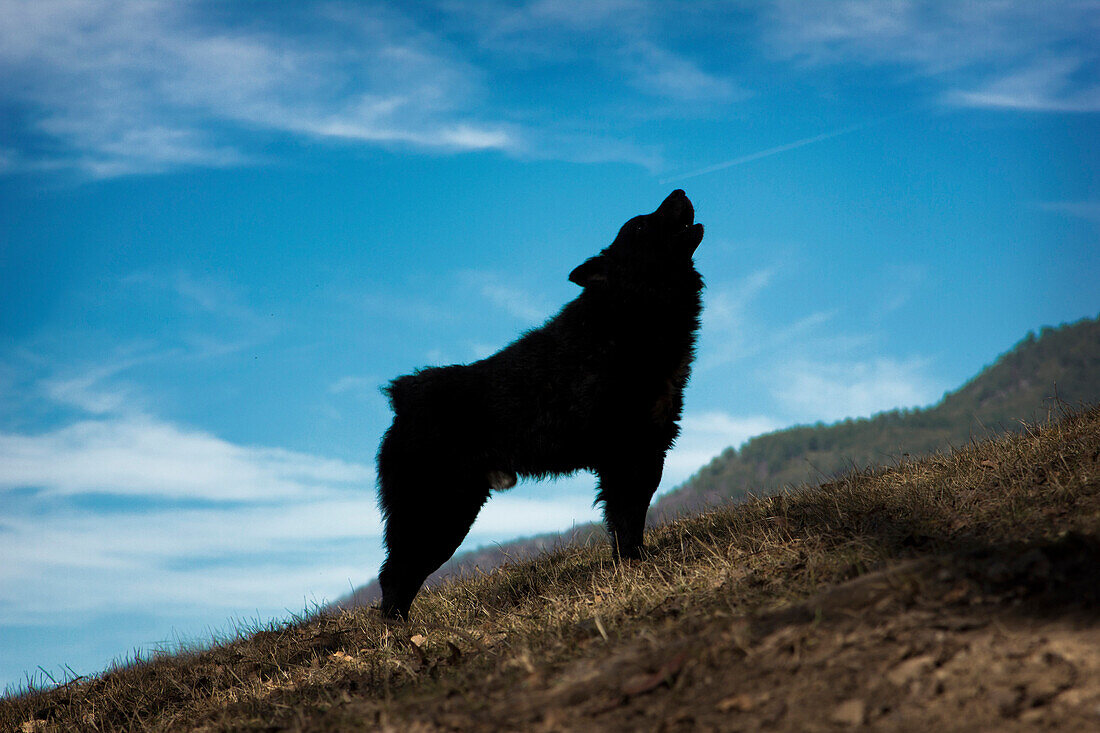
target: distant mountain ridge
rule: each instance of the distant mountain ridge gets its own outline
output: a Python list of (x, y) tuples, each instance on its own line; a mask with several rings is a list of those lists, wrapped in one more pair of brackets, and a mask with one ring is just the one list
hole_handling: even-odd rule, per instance
[[(907, 454), (914, 456), (938, 451), (1020, 427), (1020, 421), (1041, 419), (1060, 400), (1071, 405), (1100, 402), (1100, 318), (1090, 318), (1029, 334), (973, 378), (929, 408), (891, 410), (866, 418), (849, 419), (829, 425), (797, 426), (752, 438), (739, 449), (730, 446), (679, 487), (662, 496), (650, 510), (651, 524), (755, 494), (770, 494), (786, 486), (821, 482), (853, 468), (890, 463)], [(602, 526), (588, 523), (560, 533), (550, 533), (473, 550), (454, 557), (427, 580), (431, 586), (445, 577), (479, 568), (485, 571), (504, 562), (526, 558), (564, 543), (594, 541), (603, 537)], [(381, 596), (375, 580), (336, 603), (347, 607), (373, 603)]]
[(728, 448), (682, 485), (661, 498), (651, 511), (658, 516), (696, 512), (708, 506), (745, 497), (748, 493), (767, 494), (785, 486), (820, 482), (852, 468), (887, 463), (905, 454), (916, 455), (938, 451), (1019, 427), (1019, 421), (1042, 419), (1058, 399), (1071, 405), (1100, 401), (1100, 320), (1093, 318), (1031, 333), (957, 390), (946, 394), (937, 404), (927, 408), (889, 410), (867, 418), (848, 419), (831, 425), (796, 426), (750, 439), (740, 449)]

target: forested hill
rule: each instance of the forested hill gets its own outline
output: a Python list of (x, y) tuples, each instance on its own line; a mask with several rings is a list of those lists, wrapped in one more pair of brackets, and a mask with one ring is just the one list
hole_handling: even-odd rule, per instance
[(1086, 319), (1056, 328), (1043, 328), (1038, 335), (1031, 333), (958, 390), (946, 394), (940, 402), (930, 408), (893, 410), (868, 418), (850, 419), (830, 425), (799, 426), (753, 438), (739, 449), (728, 448), (679, 488), (660, 498), (651, 514), (661, 517), (697, 511), (704, 507), (805, 482), (817, 483), (854, 467), (891, 463), (904, 454), (916, 455), (941, 450), (1019, 427), (1019, 420), (1037, 420), (1055, 406), (1055, 397), (1071, 405), (1100, 402), (1100, 319)]

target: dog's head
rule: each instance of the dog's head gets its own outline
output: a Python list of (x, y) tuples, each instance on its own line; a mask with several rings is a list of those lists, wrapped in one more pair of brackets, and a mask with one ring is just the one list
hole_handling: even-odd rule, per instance
[(684, 192), (678, 189), (671, 193), (653, 213), (636, 216), (623, 225), (613, 243), (598, 255), (591, 258), (573, 270), (568, 279), (582, 287), (612, 285), (619, 279), (655, 281), (672, 276), (679, 272), (693, 272), (692, 256), (703, 238), (704, 230), (703, 225), (694, 223), (694, 208)]

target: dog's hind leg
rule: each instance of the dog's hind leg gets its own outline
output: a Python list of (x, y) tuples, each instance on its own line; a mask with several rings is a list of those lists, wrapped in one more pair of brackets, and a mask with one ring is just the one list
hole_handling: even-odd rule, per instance
[(381, 611), (386, 618), (407, 618), (411, 604), (427, 577), (450, 558), (466, 536), (489, 494), (487, 484), (458, 486), (440, 476), (426, 477), (414, 485), (390, 487), (394, 491), (408, 491), (408, 500), (396, 502), (387, 507), (385, 538), (387, 556), (378, 575), (382, 594)]
[(656, 457), (623, 459), (610, 462), (597, 470), (599, 481), (598, 502), (602, 502), (605, 522), (611, 537), (615, 556), (619, 558), (641, 558), (645, 520), (650, 501), (660, 482), (663, 467), (664, 457), (663, 453)]
[(388, 618), (407, 618), (412, 601), (429, 575), (448, 560), (464, 539), (490, 493), (489, 478), (465, 470), (454, 461), (442, 461), (410, 444), (395, 423), (384, 439), (379, 455), (379, 484), (380, 504), (385, 520), (385, 541), (387, 556), (379, 573), (382, 596), (381, 611)]

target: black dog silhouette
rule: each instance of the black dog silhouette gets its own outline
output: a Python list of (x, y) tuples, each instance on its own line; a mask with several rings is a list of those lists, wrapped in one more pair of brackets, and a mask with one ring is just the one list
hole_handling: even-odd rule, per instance
[(379, 501), (385, 521), (386, 559), (379, 573), (383, 614), (390, 618), (405, 617), (424, 580), (450, 557), (463, 540), (491, 491), (513, 487), (518, 476), (543, 477), (589, 469), (599, 476), (598, 496), (617, 557), (640, 558), (646, 512), (661, 477), (665, 456), (679, 432), (683, 390), (688, 379), (701, 310), (702, 280), (691, 259), (703, 236), (703, 225), (694, 223), (694, 208), (684, 192), (676, 189), (653, 213), (629, 219), (611, 245), (573, 270), (568, 278), (584, 291), (540, 328), (529, 331), (498, 353), (471, 364), (422, 369), (392, 381), (386, 390), (395, 415), (378, 452)]

